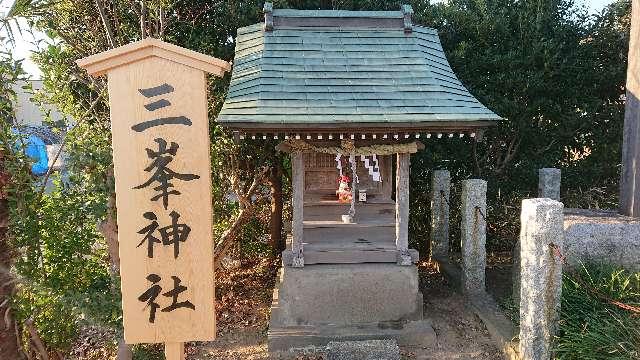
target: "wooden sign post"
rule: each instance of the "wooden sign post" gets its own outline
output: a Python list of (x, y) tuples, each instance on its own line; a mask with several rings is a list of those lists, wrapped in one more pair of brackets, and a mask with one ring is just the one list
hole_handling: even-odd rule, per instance
[(640, 21), (640, 0), (632, 0), (632, 9), (626, 88), (626, 97), (622, 152), (622, 165), (620, 185), (620, 213), (627, 216), (640, 217), (640, 75)]
[(167, 359), (184, 359), (184, 342), (213, 340), (215, 336), (214, 288), (210, 164), (206, 88), (206, 72), (220, 76), (231, 68), (227, 62), (154, 39), (149, 38), (79, 60), (77, 64), (95, 76), (106, 74), (108, 79), (117, 211), (124, 332), (126, 344), (165, 342)]

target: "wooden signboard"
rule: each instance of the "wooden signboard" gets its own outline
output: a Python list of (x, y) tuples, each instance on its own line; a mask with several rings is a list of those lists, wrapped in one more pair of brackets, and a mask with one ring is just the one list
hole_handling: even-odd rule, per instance
[(640, 0), (633, 0), (632, 5), (626, 86), (625, 114), (623, 132), (622, 159), (622, 165), (620, 183), (620, 213), (627, 216), (640, 218), (640, 165), (640, 120), (640, 79), (638, 75), (640, 71)]
[(119, 246), (120, 252), (125, 343), (177, 343), (171, 352), (182, 352), (180, 342), (213, 340), (215, 335), (212, 217), (206, 72), (220, 76), (230, 69), (230, 63), (154, 39), (146, 39), (80, 60), (77, 64), (93, 75), (107, 74), (110, 103)]

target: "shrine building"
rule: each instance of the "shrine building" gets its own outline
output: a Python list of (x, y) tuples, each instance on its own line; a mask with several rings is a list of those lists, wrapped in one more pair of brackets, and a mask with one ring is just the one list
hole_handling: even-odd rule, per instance
[(423, 143), (455, 137), (481, 138), (484, 130), (502, 119), (476, 99), (457, 78), (447, 60), (436, 30), (413, 24), (411, 6), (405, 5), (398, 11), (350, 11), (273, 9), (269, 2), (264, 6), (264, 22), (238, 29), (232, 77), (228, 94), (217, 120), (239, 139), (279, 139), (278, 150), (292, 154), (292, 224), (272, 309), (269, 336), (269, 350), (284, 350), (292, 346), (321, 345), (333, 339), (401, 338), (422, 319), (422, 295), (419, 291), (416, 265), (419, 255), (408, 243), (410, 155), (425, 148)]

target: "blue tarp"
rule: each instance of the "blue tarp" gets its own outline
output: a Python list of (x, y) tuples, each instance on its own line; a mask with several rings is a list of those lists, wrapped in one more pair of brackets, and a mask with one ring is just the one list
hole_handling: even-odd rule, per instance
[(37, 136), (33, 135), (29, 135), (28, 137), (24, 139), (25, 151), (26, 155), (30, 157), (34, 162), (31, 169), (33, 174), (40, 176), (46, 174), (48, 167), (48, 156), (45, 142)]

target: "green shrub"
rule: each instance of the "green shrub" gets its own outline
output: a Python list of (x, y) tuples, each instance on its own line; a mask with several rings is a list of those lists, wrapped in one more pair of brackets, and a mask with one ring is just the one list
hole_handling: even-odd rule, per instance
[[(16, 269), (21, 277), (13, 303), (19, 321), (31, 319), (42, 340), (50, 347), (61, 350), (68, 349), (75, 337), (81, 324), (101, 325), (117, 328), (121, 317), (117, 279), (111, 279), (106, 260), (107, 256), (103, 238), (96, 229), (98, 218), (103, 211), (104, 200), (101, 196), (84, 192), (78, 187), (66, 188), (58, 182), (53, 192), (43, 195), (26, 208), (14, 209), (11, 225), (13, 243), (22, 255), (16, 259)], [(32, 190), (38, 191), (35, 183)]]
[[(13, 308), (16, 312), (16, 317), (24, 322), (31, 321), (41, 339), (49, 346), (56, 349), (68, 349), (78, 333), (78, 317), (75, 315), (71, 305), (65, 303), (62, 296), (53, 291), (39, 287), (35, 284), (27, 284), (19, 287), (19, 292), (13, 299)], [(23, 334), (27, 335), (26, 328)], [(23, 338), (30, 338), (26, 336)]]
[[(632, 312), (621, 308), (603, 299), (604, 297), (630, 305), (640, 306), (640, 272), (632, 274), (624, 270), (605, 265), (588, 265), (581, 268), (577, 273), (581, 281), (576, 281), (576, 275), (566, 274), (563, 282), (561, 316), (558, 335), (555, 346), (555, 354), (558, 359), (579, 359), (584, 360), (595, 359), (640, 359), (640, 316), (634, 316)], [(601, 296), (594, 296), (590, 288), (596, 290)]]

